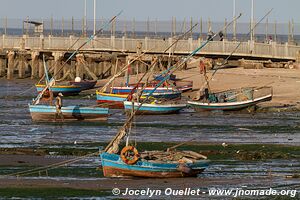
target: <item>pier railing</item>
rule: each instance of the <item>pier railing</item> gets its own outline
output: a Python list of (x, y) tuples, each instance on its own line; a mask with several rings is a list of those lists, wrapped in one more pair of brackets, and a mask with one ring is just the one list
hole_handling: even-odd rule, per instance
[[(16, 36), (2, 35), (0, 42), (0, 48), (10, 50), (24, 50), (47, 51), (72, 51), (78, 48), (88, 38), (79, 38), (75, 36), (64, 37), (44, 36)], [(141, 50), (150, 53), (161, 53), (175, 40), (172, 38), (168, 38), (158, 39), (145, 37), (141, 39), (136, 39), (123, 37), (119, 38), (113, 36), (109, 37), (97, 37), (91, 42), (83, 47), (81, 51), (104, 51), (133, 53), (137, 51), (137, 46), (141, 44)], [(300, 46), (287, 43), (281, 44), (271, 41), (268, 43), (262, 43), (251, 41), (246, 41), (241, 43), (241, 44), (234, 54), (235, 56), (281, 59), (296, 60), (297, 54), (300, 50)], [(221, 55), (225, 56), (230, 54), (235, 49), (239, 42), (237, 41), (232, 41), (225, 40), (221, 41), (213, 41), (204, 47), (199, 54), (204, 55)], [(187, 54), (200, 45), (204, 41), (200, 39), (196, 40), (189, 38), (178, 41), (178, 43), (171, 48), (168, 53), (181, 54)], [(76, 41), (78, 42), (74, 45), (73, 45)]]

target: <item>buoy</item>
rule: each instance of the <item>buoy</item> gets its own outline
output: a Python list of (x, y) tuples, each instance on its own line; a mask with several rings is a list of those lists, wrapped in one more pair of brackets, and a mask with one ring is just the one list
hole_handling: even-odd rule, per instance
[(81, 78), (80, 77), (76, 77), (75, 80), (75, 82), (81, 82)]

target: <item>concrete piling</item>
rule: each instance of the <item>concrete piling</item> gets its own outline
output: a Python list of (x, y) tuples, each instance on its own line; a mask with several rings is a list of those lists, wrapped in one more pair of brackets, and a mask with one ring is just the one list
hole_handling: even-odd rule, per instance
[(0, 58), (0, 77), (1, 77), (5, 76), (6, 72), (6, 59)]
[(39, 58), (39, 52), (35, 51), (31, 53), (31, 79), (33, 79), (37, 78), (39, 66), (38, 56)]
[(84, 58), (83, 54), (77, 54), (76, 57), (76, 77), (79, 77), (83, 79), (83, 63), (81, 62), (82, 58), (83, 60)]
[(15, 56), (15, 52), (13, 51), (9, 51), (7, 55), (8, 59), (8, 63), (7, 74), (7, 79), (13, 79), (14, 70), (15, 58), (14, 60)]
[(25, 78), (25, 72), (26, 68), (25, 67), (26, 61), (24, 57), (25, 56), (20, 55), (19, 58), (20, 56), (18, 63), (17, 68), (18, 66), (18, 78)]
[(38, 70), (38, 77), (41, 78), (44, 74), (44, 67), (43, 60), (40, 59), (39, 61)]
[(63, 72), (61, 68), (62, 66), (62, 61), (64, 57), (64, 53), (60, 52), (53, 52), (52, 54), (54, 58), (54, 74), (56, 78), (57, 79), (58, 79), (62, 78), (63, 74)]

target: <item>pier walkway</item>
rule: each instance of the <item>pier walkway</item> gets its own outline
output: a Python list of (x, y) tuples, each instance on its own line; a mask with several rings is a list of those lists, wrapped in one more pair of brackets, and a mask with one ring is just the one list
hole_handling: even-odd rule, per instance
[[(136, 39), (123, 37), (119, 38), (112, 36), (110, 37), (97, 37), (92, 41), (80, 50), (84, 52), (112, 52), (135, 53), (137, 50), (137, 46), (140, 45), (142, 51), (151, 54), (160, 54), (176, 39), (172, 38), (156, 39), (146, 37), (141, 39)], [(76, 49), (88, 39), (86, 38), (80, 38), (73, 36), (66, 37), (42, 36), (13, 36), (3, 35), (0, 41), (0, 49), (9, 50), (50, 51), (50, 52), (57, 51), (71, 52)], [(295, 61), (300, 50), (300, 46), (288, 44), (289, 43), (279, 44), (275, 42), (265, 43), (259, 43), (252, 41), (242, 42), (242, 43), (233, 55), (237, 57), (242, 57), (277, 60), (291, 60)], [(224, 56), (228, 55), (236, 48), (239, 43), (238, 41), (232, 41), (225, 40), (221, 41), (212, 41), (196, 55), (211, 56)], [(189, 53), (203, 42), (203, 40), (194, 40), (190, 37), (189, 39), (181, 40), (170, 49), (168, 53), (180, 54), (184, 55)], [(73, 47), (72, 45), (77, 41), (77, 42)]]

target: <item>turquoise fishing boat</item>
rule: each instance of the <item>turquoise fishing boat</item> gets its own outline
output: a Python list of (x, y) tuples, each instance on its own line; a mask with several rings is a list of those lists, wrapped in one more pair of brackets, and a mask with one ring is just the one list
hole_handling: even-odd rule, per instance
[[(142, 88), (143, 87), (139, 87), (137, 88), (133, 86), (126, 86), (124, 87), (112, 87), (111, 90), (112, 88), (112, 93), (115, 94), (128, 94), (132, 92), (137, 92), (135, 91), (131, 91), (135, 88), (137, 90), (141, 90)], [(158, 87), (157, 89), (156, 87), (155, 93), (168, 93), (173, 92), (178, 90), (175, 90), (169, 87), (170, 88), (166, 87)], [(144, 93), (148, 93), (152, 91), (155, 88), (153, 87), (145, 87), (143, 90)]]
[[(205, 160), (199, 153), (198, 158), (202, 158), (202, 160), (194, 160), (197, 156), (194, 152), (167, 152), (161, 155), (161, 152), (149, 151), (141, 154), (139, 159), (136, 163), (132, 164), (128, 164), (122, 159), (120, 155), (107, 153), (105, 152), (100, 154), (103, 169), (103, 173), (105, 177), (129, 177), (133, 176), (137, 177), (158, 178), (168, 178), (185, 177), (189, 177), (196, 176), (205, 170), (209, 166), (209, 161)], [(164, 156), (172, 156), (174, 157), (181, 154), (181, 163), (177, 161), (172, 161), (166, 162), (162, 160), (158, 161), (156, 156), (159, 155), (159, 157)], [(186, 161), (189, 160), (189, 162)]]
[(93, 122), (102, 121), (106, 121), (108, 116), (109, 109), (107, 108), (92, 107), (74, 106), (63, 106), (61, 107), (61, 111), (63, 118), (59, 117), (61, 116), (56, 117), (56, 108), (55, 106), (45, 105), (30, 105), (29, 103), (29, 108), (32, 119), (32, 121), (39, 122), (55, 122), (60, 121), (58, 122), (65, 121), (63, 122), (72, 121), (95, 121)]
[(137, 110), (136, 114), (148, 114), (152, 115), (159, 114), (170, 114), (179, 113), (179, 111), (185, 108), (186, 108), (186, 104), (181, 104), (169, 103), (165, 104), (155, 103), (143, 103), (143, 104), (135, 102), (129, 101), (124, 101), (124, 105), (126, 113), (127, 112), (132, 112), (133, 106), (135, 110)]
[[(96, 100), (100, 107), (106, 107), (114, 109), (122, 109), (125, 107), (124, 106), (123, 102), (127, 100), (128, 96), (128, 94), (117, 94), (107, 93), (96, 91)], [(152, 93), (151, 96), (156, 99), (177, 99), (181, 98), (181, 92), (179, 91), (172, 91), (174, 92), (156, 93)], [(141, 99), (145, 99), (149, 94), (150, 93), (144, 93)]]

